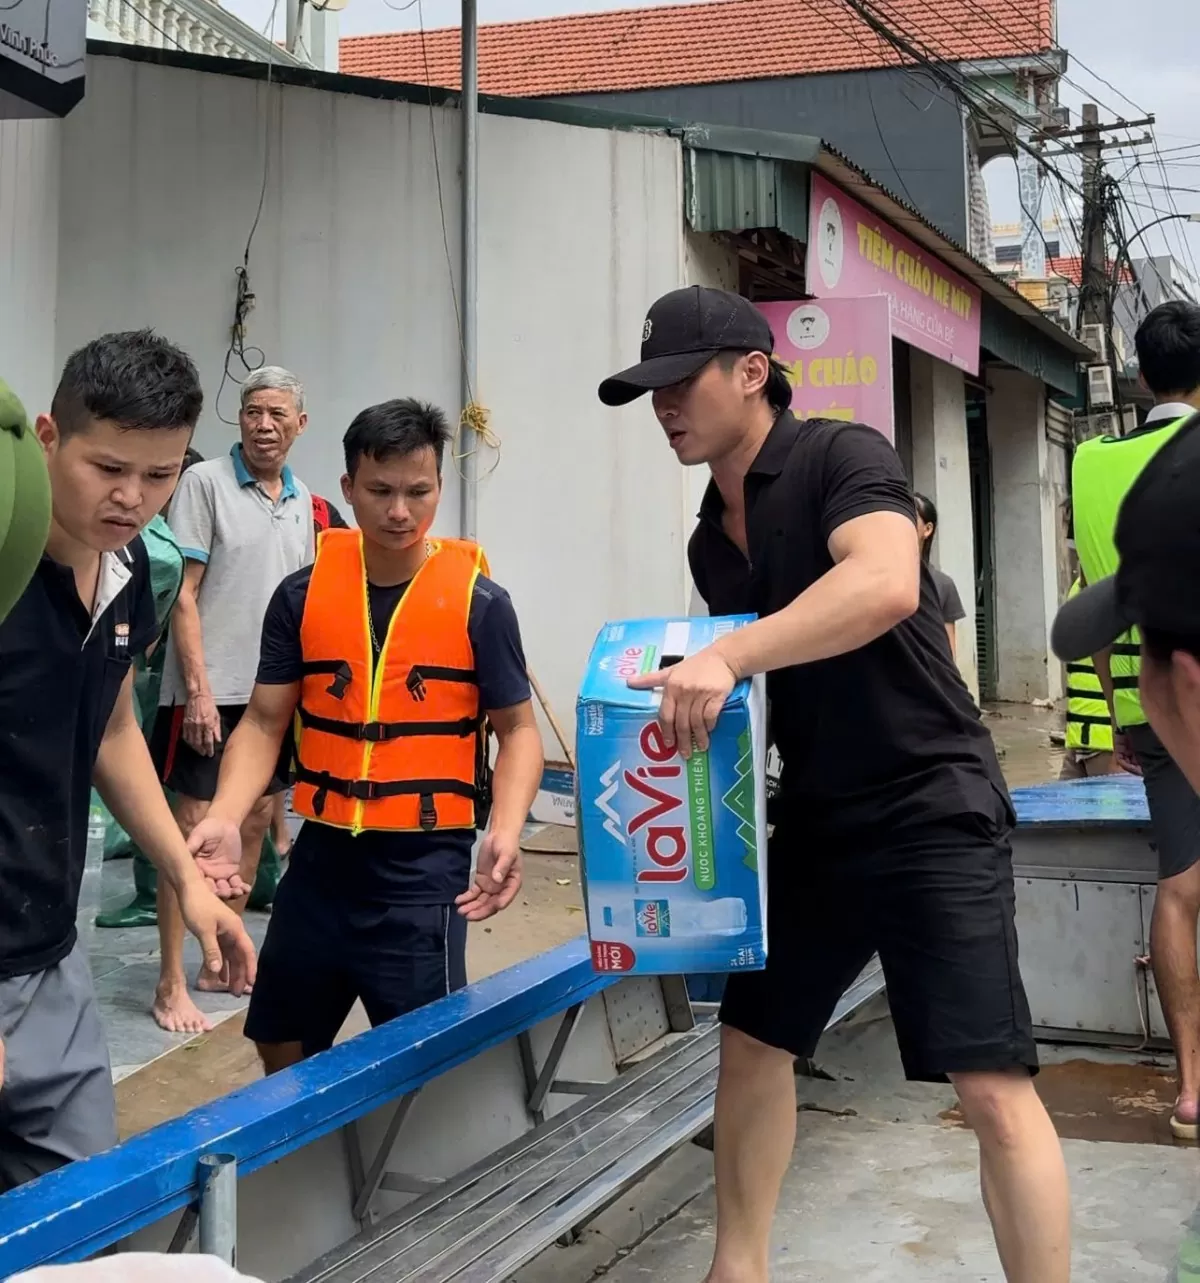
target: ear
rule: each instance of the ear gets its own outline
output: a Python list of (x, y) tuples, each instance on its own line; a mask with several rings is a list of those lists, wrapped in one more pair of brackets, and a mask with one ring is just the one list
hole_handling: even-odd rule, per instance
[(748, 396), (755, 396), (763, 390), (768, 379), (770, 371), (770, 364), (768, 356), (760, 352), (751, 352), (746, 357), (742, 366), (744, 381), (744, 390)]
[(1190, 652), (1179, 650), (1172, 654), (1172, 666), (1177, 676), (1178, 681), (1194, 702), (1194, 706), (1200, 705), (1200, 660)]
[(342, 495), (346, 503), (352, 504), (352, 498), (353, 482), (351, 477), (348, 473), (342, 475), (340, 483)]
[(41, 413), (35, 421), (34, 430), (47, 458), (51, 458), (61, 445), (62, 439), (57, 423), (51, 415)]
[(301, 412), (298, 418), (298, 425), (297, 436), (304, 432), (308, 422), (308, 416), (307, 412)]

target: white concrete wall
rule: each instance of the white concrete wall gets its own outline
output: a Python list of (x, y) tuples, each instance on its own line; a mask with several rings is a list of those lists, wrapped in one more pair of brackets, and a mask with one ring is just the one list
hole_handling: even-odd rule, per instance
[[(684, 268), (683, 284), (735, 291), (739, 288), (739, 264), (736, 252), (716, 236), (692, 231), (685, 227), (683, 234)], [(708, 466), (696, 466), (685, 469), (686, 487), (685, 497), (687, 529), (690, 534), (711, 476)], [(696, 591), (685, 565), (685, 571), (690, 614), (706, 614), (706, 607)]]
[(979, 694), (975, 618), (975, 575), (973, 523), (964, 384), (962, 372), (924, 352), (911, 349), (911, 377), (913, 468), (915, 489), (931, 497), (938, 511), (938, 528), (930, 560), (951, 577), (957, 587), (967, 616), (956, 627), (957, 662), (964, 679), (976, 700)]
[(1049, 631), (1058, 603), (1058, 560), (1061, 535), (1062, 462), (1059, 449), (1048, 444), (1045, 428), (1045, 387), (1033, 378), (1013, 369), (988, 367), (987, 418), (992, 457), (995, 523), (998, 692), (999, 699), (1020, 702), (1049, 698), (1056, 699), (1062, 696), (1062, 673), (1058, 662), (1049, 660)]
[[(96, 57), (89, 65), (88, 97), (65, 122), (57, 356), (105, 329), (152, 324), (189, 349), (200, 367), (208, 399), (196, 444), (207, 454), (230, 448), (238, 387), (227, 382), (216, 404), (233, 315), (235, 277), (255, 215), (267, 158), (265, 199), (249, 261), (255, 299), (246, 341), (305, 380), (311, 425), (293, 452), (294, 468), (319, 492), (338, 501), (342, 432), (358, 409), (391, 396), (420, 395), (458, 415), (459, 346), (452, 292), (459, 256), (458, 113)], [(511, 591), (522, 619), (529, 659), (568, 728), (586, 654), (604, 619), (686, 608), (684, 479), (642, 404), (617, 413), (600, 407), (595, 390), (601, 378), (636, 359), (645, 309), (656, 296), (682, 283), (680, 152), (674, 139), (487, 116), (481, 120), (480, 359), (478, 397), (488, 409), (502, 449), (481, 463), (480, 532), (497, 578)], [(450, 462), (439, 531), (457, 531), (460, 484)], [(443, 189), (440, 208), (434, 175), (434, 141)]]
[(60, 122), (56, 120), (0, 120), (0, 376), (18, 393), (31, 417), (47, 409), (56, 383), (55, 312), (59, 251), (58, 237)]

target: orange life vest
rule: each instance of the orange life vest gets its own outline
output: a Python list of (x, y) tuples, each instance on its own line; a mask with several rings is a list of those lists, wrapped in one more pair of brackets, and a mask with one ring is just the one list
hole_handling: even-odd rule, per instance
[(467, 541), (437, 540), (394, 611), (377, 664), (374, 658), (361, 532), (331, 528), (320, 535), (301, 626), (304, 677), (297, 717), (296, 778), (292, 808), (300, 815), (352, 831), (473, 829), (476, 822), (477, 783), (486, 742), (468, 623), (475, 581), (488, 567), (481, 548)]

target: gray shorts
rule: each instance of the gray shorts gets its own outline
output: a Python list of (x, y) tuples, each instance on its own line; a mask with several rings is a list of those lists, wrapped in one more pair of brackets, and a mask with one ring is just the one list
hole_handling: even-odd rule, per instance
[(0, 1193), (74, 1161), (105, 1150), (117, 1144), (115, 1105), (108, 1049), (97, 1009), (86, 951), (78, 943), (65, 959), (45, 971), (0, 981), (0, 1033), (5, 1045), (4, 1079), (0, 1091)]
[(1200, 858), (1200, 797), (1189, 783), (1148, 723), (1125, 728), (1142, 769), (1154, 840), (1157, 849), (1160, 881), (1187, 872)]

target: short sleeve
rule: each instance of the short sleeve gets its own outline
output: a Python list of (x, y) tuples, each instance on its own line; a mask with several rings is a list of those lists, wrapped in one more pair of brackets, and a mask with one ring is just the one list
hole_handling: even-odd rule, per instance
[(530, 700), (531, 694), (518, 618), (508, 593), (490, 580), (481, 576), (476, 582), (469, 622), (469, 633), (475, 659), (481, 706), (485, 710), (505, 709)]
[(822, 537), (826, 541), (838, 527), (855, 518), (881, 511), (898, 512), (915, 520), (915, 506), (911, 487), (899, 458), (891, 444), (875, 429), (859, 424), (845, 424), (831, 433), (822, 474)]
[(181, 476), (169, 509), (168, 523), (186, 559), (207, 564), (211, 553), (214, 529), (214, 509), (212, 491), (203, 473), (194, 467)]
[(941, 588), (943, 619), (945, 623), (952, 624), (964, 619), (966, 615), (958, 590), (952, 578), (943, 572), (942, 577)]
[(263, 685), (287, 685), (301, 680), (303, 676), (303, 655), (301, 641), (301, 624), (312, 567), (306, 567), (284, 579), (274, 591), (264, 617), (256, 682)]

